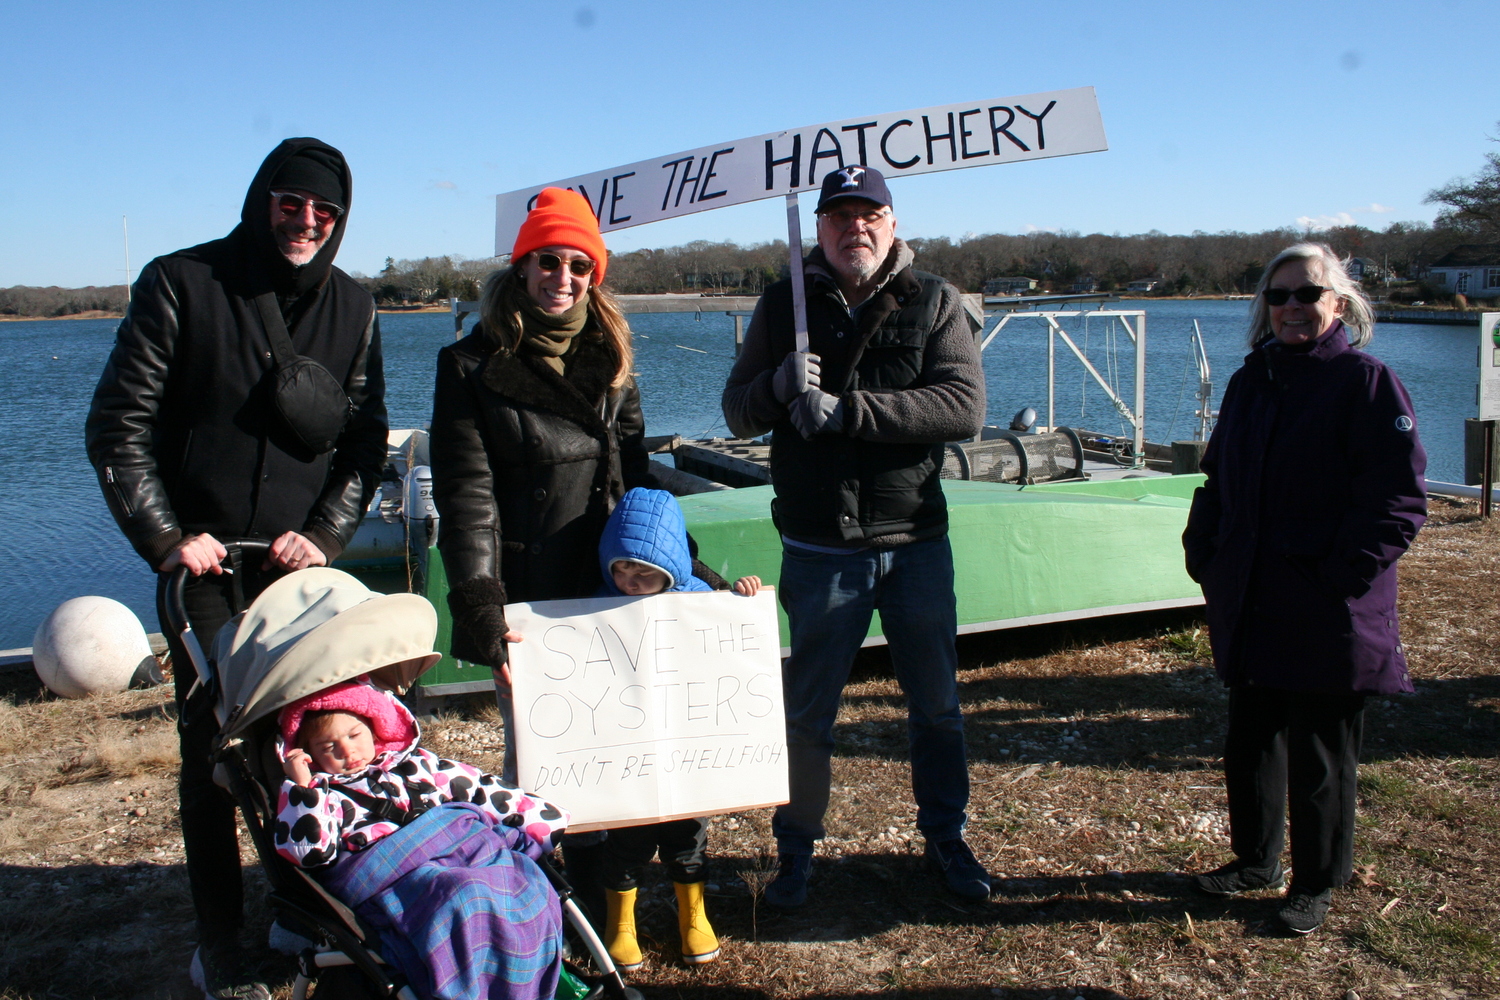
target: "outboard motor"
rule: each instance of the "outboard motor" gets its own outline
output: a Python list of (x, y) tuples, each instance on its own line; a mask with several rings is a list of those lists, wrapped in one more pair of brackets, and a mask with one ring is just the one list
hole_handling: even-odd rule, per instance
[(1036, 424), (1038, 415), (1036, 410), (1030, 407), (1026, 407), (1017, 412), (1010, 424), (1009, 430), (1018, 433), (1027, 433), (1032, 431)]
[[(410, 527), (414, 547), (425, 553), (426, 548), (437, 541), (438, 512), (432, 497), (432, 473), (429, 466), (421, 465), (413, 468), (405, 477), (405, 500), (402, 511), (403, 517)], [(420, 531), (421, 545), (417, 545)]]

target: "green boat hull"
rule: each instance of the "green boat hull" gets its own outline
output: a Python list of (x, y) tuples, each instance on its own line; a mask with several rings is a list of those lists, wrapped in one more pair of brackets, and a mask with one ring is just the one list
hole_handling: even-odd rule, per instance
[[(1185, 573), (1180, 541), (1194, 489), (1204, 481), (1200, 475), (1027, 486), (944, 480), (954, 552), (959, 633), (974, 632), (1097, 616), (1203, 604), (1201, 591)], [(770, 517), (771, 486), (699, 494), (680, 498), (688, 526), (699, 545), (699, 558), (727, 579), (753, 574), (774, 587), (780, 571), (781, 543)], [(489, 669), (445, 657), (421, 679), (426, 694), (441, 694), (488, 690), (492, 684)], [(438, 649), (446, 653), (452, 637), (442, 562), (434, 548), (429, 553), (425, 592), (439, 612)], [(877, 614), (864, 644), (885, 642)], [(789, 644), (785, 615), (780, 616), (782, 648)]]

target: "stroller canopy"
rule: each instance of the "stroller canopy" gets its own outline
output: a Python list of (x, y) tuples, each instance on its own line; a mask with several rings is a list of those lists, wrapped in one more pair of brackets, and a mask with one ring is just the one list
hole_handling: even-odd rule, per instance
[(216, 712), (221, 725), (220, 740), (231, 740), (260, 719), (297, 700), (338, 683), (369, 674), (381, 686), (403, 690), (442, 656), (433, 650), (437, 627), (437, 612), (425, 598), (409, 593), (377, 594), (345, 571), (319, 567), (296, 571), (272, 583), (240, 616), (226, 624), (215, 639), (213, 654), (217, 684)]

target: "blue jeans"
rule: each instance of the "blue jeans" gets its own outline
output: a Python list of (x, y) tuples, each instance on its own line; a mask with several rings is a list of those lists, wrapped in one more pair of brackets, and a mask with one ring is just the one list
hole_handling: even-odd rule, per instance
[(962, 716), (957, 692), (956, 617), (953, 560), (947, 536), (884, 549), (869, 549), (845, 555), (822, 554), (784, 546), (778, 597), (790, 620), (791, 654), (782, 666), (787, 725), (790, 803), (777, 808), (772, 825), (780, 853), (810, 853), (825, 834), (823, 821), (829, 798), (834, 725), (840, 700), (855, 655), (867, 633), (874, 610), (879, 609), (896, 676), (907, 700), (913, 795), (918, 806), (917, 826), (927, 839), (939, 842), (962, 836), (969, 788)]

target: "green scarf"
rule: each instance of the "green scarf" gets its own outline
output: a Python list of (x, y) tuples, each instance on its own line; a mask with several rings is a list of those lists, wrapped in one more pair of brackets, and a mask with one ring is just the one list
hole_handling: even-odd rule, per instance
[(520, 353), (540, 358), (560, 374), (565, 374), (565, 358), (573, 348), (576, 335), (584, 329), (588, 321), (588, 297), (586, 293), (568, 310), (561, 314), (550, 314), (542, 310), (526, 296), (521, 297), (522, 334), (519, 346)]

